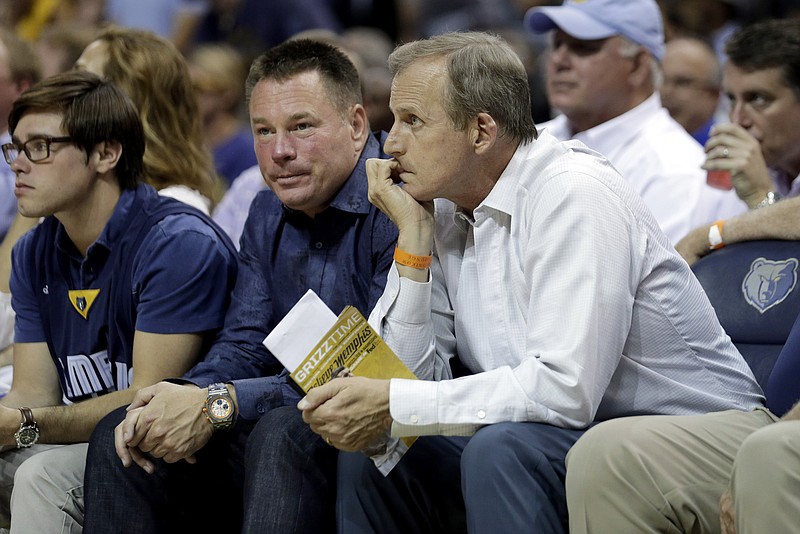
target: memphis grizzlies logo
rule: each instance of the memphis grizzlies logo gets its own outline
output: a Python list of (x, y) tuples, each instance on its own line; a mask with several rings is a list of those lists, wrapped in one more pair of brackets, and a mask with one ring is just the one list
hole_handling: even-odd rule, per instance
[(798, 260), (794, 258), (781, 261), (772, 261), (762, 257), (755, 259), (752, 263), (749, 271), (742, 283), (742, 289), (745, 300), (762, 314), (767, 310), (785, 300), (794, 289), (797, 281)]

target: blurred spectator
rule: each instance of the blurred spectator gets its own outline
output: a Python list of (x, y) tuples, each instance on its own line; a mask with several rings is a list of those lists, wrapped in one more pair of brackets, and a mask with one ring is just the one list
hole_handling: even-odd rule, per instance
[[(35, 220), (29, 220), (17, 214), (17, 203), (15, 195), (15, 173), (3, 158), (0, 162), (0, 241), (0, 321), (0, 396), (5, 394), (10, 389), (12, 369), (11, 365), (13, 356), (11, 345), (13, 340), (14, 313), (11, 307), (9, 283), (11, 259), (11, 249), (21, 234), (35, 224)], [(32, 47), (12, 30), (0, 27), (0, 145), (11, 142), (11, 136), (8, 130), (7, 119), (14, 101), (21, 93), (40, 79), (41, 71), (38, 59)]]
[(186, 53), (196, 44), (211, 42), (227, 42), (241, 53), (247, 63), (267, 49), (284, 41), (301, 31), (316, 28), (322, 28), (337, 31), (341, 28), (340, 23), (325, 0), (212, 0), (209, 9), (203, 13), (197, 15), (192, 23), (187, 23), (182, 35), (176, 37), (176, 45)]
[(357, 54), (364, 68), (374, 68), (379, 67), (388, 68), (388, 58), (394, 48), (394, 44), (388, 35), (379, 29), (364, 26), (348, 28), (341, 33), (341, 45), (348, 50)]
[(52, 24), (56, 24), (86, 29), (98, 27), (102, 20), (104, 0), (37, 0), (19, 1), (11, 0), (12, 4), (18, 5), (11, 9), (12, 18), (0, 20), (10, 20), (9, 24), (13, 24), (20, 36), (31, 42), (35, 42), (46, 28)]
[[(688, 234), (676, 247), (681, 255), (691, 264), (700, 257), (727, 244), (750, 240), (767, 239), (800, 240), (800, 130), (796, 126), (800, 119), (800, 19), (768, 20), (746, 27), (728, 42), (729, 63), (725, 66), (723, 86), (731, 101), (731, 123), (716, 125), (706, 146), (708, 154), (708, 168), (731, 171), (731, 180), (738, 193), (753, 209), (739, 217), (700, 227)], [(792, 197), (776, 202), (782, 195)]]
[(527, 33), (521, 28), (497, 28), (489, 31), (498, 35), (508, 43), (520, 58), (526, 70), (530, 89), (531, 107), (531, 114), (536, 124), (550, 120), (552, 116), (552, 112), (547, 95), (545, 83), (546, 73), (546, 57), (533, 44)]
[(227, 234), (232, 239), (238, 251), (239, 243), (252, 202), (260, 191), (268, 187), (257, 163), (243, 172), (234, 180), (231, 186), (213, 212), (213, 219)]
[(229, 186), (242, 171), (256, 164), (252, 135), (249, 123), (244, 120), (244, 84), (247, 73), (246, 67), (240, 54), (233, 48), (222, 43), (201, 45), (193, 51), (189, 59), (189, 68), (197, 95), (197, 100), (206, 144), (211, 150), (217, 174), (224, 178)]
[(391, 42), (397, 42), (399, 34), (399, 23), (398, 4), (404, 0), (326, 0), (344, 28), (365, 27), (371, 27), (388, 36)]
[(211, 154), (203, 143), (200, 117), (188, 67), (184, 58), (172, 43), (148, 31), (111, 27), (102, 31), (83, 53), (76, 66), (110, 79), (125, 90), (139, 109), (145, 129), (146, 149), (144, 156), (145, 180), (163, 195), (175, 197), (207, 213), (222, 196), (224, 186), (214, 172)]
[(359, 27), (346, 29), (341, 36), (341, 43), (343, 48), (357, 56), (356, 65), (358, 69), (362, 87), (363, 102), (372, 131), (389, 131), (393, 123), (393, 118), (389, 105), (389, 101), (391, 86), (391, 75), (388, 68), (388, 58), (394, 46), (387, 34), (375, 28)]
[(715, 114), (720, 102), (721, 68), (714, 50), (705, 42), (699, 39), (684, 37), (680, 37), (667, 42), (662, 63), (662, 74), (661, 99), (663, 105), (674, 119), (684, 127), (700, 144), (704, 145), (709, 136), (709, 132), (715, 120)]
[(35, 43), (36, 50), (42, 64), (42, 77), (48, 77), (71, 69), (86, 47), (93, 39), (96, 33), (95, 29), (88, 29), (60, 24), (54, 24), (45, 29)]
[(7, 27), (15, 29), (20, 36), (30, 42), (35, 41), (42, 30), (53, 18), (61, 0), (8, 0), (0, 4), (0, 18)]
[[(33, 48), (16, 34), (13, 30), (0, 27), (0, 144), (12, 142), (8, 129), (7, 118), (14, 101), (21, 93), (40, 79), (41, 71), (39, 60)], [(17, 206), (14, 194), (15, 174), (5, 161), (0, 161), (0, 240), (4, 237), (16, 214)]]
[(698, 219), (707, 222), (742, 212), (745, 208), (734, 194), (712, 189), (706, 185), (706, 176), (701, 167), (705, 158), (703, 150), (662, 106), (656, 88), (658, 64), (663, 57), (664, 45), (661, 14), (654, 0), (639, 0), (622, 3), (615, 0), (597, 0), (590, 2), (567, 0), (563, 6), (535, 8), (527, 13), (526, 22), (531, 30), (538, 33), (550, 32), (553, 40), (547, 71), (547, 89), (550, 103), (563, 114), (539, 127), (561, 140), (576, 139), (608, 158), (644, 201), (671, 242), (675, 243), (693, 227)]
[(661, 0), (660, 4), (665, 18), (672, 30), (670, 37), (685, 36), (697, 36), (709, 39), (722, 65), (725, 63), (724, 45), (730, 36), (741, 26), (753, 20), (758, 17), (766, 3), (760, 0)]
[(481, 30), (502, 27), (519, 27), (520, 12), (512, 0), (440, 0), (436, 2), (413, 0), (400, 0), (399, 11), (403, 28), (399, 40), (405, 41), (437, 35), (452, 31)]
[(151, 31), (162, 37), (172, 39), (176, 29), (176, 25), (181, 17), (185, 15), (191, 16), (205, 12), (209, 0), (105, 0), (105, 7), (104, 14), (106, 21), (119, 26), (141, 29)]

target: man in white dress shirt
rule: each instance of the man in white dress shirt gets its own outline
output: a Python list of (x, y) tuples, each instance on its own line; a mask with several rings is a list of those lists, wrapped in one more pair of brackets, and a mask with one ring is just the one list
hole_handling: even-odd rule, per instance
[[(403, 45), (390, 56), (393, 81), (390, 105), (395, 119), (384, 149), (393, 159), (367, 161), (371, 200), (399, 226), (398, 248), (385, 290), (369, 321), (420, 380), (373, 380), (359, 377), (339, 378), (312, 390), (298, 405), (313, 430), (343, 451), (361, 451), (389, 430), (393, 436), (421, 436), (385, 479), (365, 455), (340, 453), (337, 491), (339, 532), (423, 532), (438, 531), (503, 532), (563, 532), (566, 526), (564, 457), (571, 446), (593, 421), (635, 414), (694, 414), (723, 409), (750, 410), (763, 404), (763, 395), (746, 364), (723, 331), (703, 291), (635, 192), (603, 157), (576, 141), (560, 142), (545, 132), (538, 134), (528, 113), (529, 92), (525, 71), (518, 57), (501, 39), (481, 33), (455, 33)], [(453, 368), (466, 367), (469, 375), (453, 379)]]
[(664, 39), (661, 13), (655, 0), (568, 0), (564, 5), (534, 8), (526, 15), (525, 26), (534, 33), (552, 32), (552, 46), (548, 57), (546, 87), (550, 104), (562, 114), (538, 127), (561, 140), (575, 139), (606, 156), (649, 207), (663, 231), (673, 244), (698, 225), (735, 215), (747, 209), (732, 192), (713, 189), (706, 184), (706, 173), (701, 167), (706, 159), (703, 149), (662, 106), (657, 89), (664, 50)]

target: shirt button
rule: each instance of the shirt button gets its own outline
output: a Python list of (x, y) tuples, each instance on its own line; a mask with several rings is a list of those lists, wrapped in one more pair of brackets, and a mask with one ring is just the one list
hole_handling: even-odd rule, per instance
[(486, 412), (483, 410), (479, 410), (477, 413), (477, 417), (480, 419), (484, 419), (486, 416)]
[(323, 247), (323, 243), (322, 242), (318, 242), (315, 244), (315, 248), (317, 249), (321, 249)]
[(417, 415), (411, 415), (410, 420), (412, 424), (414, 424), (418, 423), (419, 419)]

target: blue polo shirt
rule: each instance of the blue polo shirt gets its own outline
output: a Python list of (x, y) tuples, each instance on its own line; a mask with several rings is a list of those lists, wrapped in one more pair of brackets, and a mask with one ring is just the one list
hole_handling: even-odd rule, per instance
[(367, 158), (384, 157), (381, 140), (371, 135), (353, 172), (327, 209), (312, 218), (284, 207), (270, 189), (258, 193), (251, 206), (241, 239), (239, 274), (224, 327), (205, 359), (183, 377), (203, 388), (213, 382), (232, 382), (236, 390), (239, 417), (255, 419), (270, 409), (296, 402), (300, 397), (287, 383), (280, 363), (262, 344), (263, 340), (308, 289), (313, 289), (337, 315), (348, 305), (353, 305), (367, 316), (383, 291), (397, 237), (397, 229), (389, 219), (368, 201), (365, 162)]
[(73, 402), (129, 387), (133, 370), (132, 352), (134, 331), (164, 334), (204, 332), (221, 328), (237, 269), (235, 252), (225, 234), (200, 212), (173, 199), (160, 197), (152, 187), (141, 184), (136, 189), (123, 191), (112, 215), (99, 237), (89, 248), (85, 257), (77, 250), (59, 221), (52, 216), (22, 237), (12, 251), (11, 301), (16, 313), (15, 342), (24, 343), (47, 342), (57, 368), (66, 400)]

